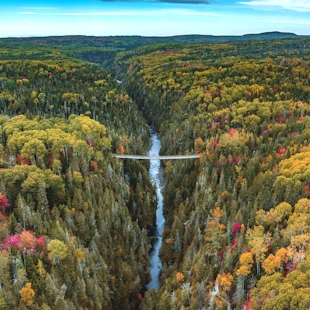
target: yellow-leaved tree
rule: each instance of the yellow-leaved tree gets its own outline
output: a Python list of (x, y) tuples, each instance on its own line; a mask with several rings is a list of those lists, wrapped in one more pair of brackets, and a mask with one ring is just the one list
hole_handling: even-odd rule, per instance
[(66, 244), (61, 241), (57, 239), (53, 239), (47, 246), (49, 253), (48, 255), (51, 260), (58, 263), (62, 260), (66, 258), (68, 254), (68, 248)]
[(29, 282), (19, 291), (20, 297), (21, 295), (21, 299), (26, 305), (27, 306), (31, 306), (33, 303), (33, 299), (35, 295), (35, 293), (31, 286), (32, 286), (31, 282)]

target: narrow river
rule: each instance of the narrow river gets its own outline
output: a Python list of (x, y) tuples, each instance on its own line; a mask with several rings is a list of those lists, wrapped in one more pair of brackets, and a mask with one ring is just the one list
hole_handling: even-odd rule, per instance
[[(162, 242), (161, 234), (164, 228), (165, 223), (165, 219), (163, 213), (163, 196), (162, 192), (164, 185), (163, 170), (161, 166), (160, 160), (150, 160), (150, 164), (149, 175), (152, 182), (156, 189), (157, 201), (156, 220), (156, 224), (155, 241), (153, 245), (153, 248), (150, 254), (150, 266), (149, 266), (152, 279), (150, 283), (147, 285), (147, 289), (156, 288), (157, 290), (160, 286), (160, 274), (162, 269), (162, 265), (159, 257), (159, 253)], [(149, 152), (149, 156), (159, 156), (161, 146), (161, 142), (159, 136), (151, 126), (150, 130), (151, 138), (151, 146)]]

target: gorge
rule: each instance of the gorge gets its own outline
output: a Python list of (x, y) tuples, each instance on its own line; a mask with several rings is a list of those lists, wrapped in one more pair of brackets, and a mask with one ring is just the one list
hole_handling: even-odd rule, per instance
[[(155, 239), (153, 244), (153, 248), (150, 254), (150, 273), (152, 278), (151, 282), (147, 285), (147, 289), (155, 288), (158, 289), (160, 285), (160, 275), (162, 268), (162, 264), (159, 255), (160, 249), (162, 242), (162, 238), (161, 234), (164, 228), (165, 223), (165, 219), (163, 213), (163, 195), (162, 193), (164, 186), (163, 170), (161, 166), (160, 160), (156, 159), (152, 159), (150, 162), (149, 175), (153, 185), (156, 189), (157, 202), (156, 219), (156, 229), (154, 237)], [(160, 151), (161, 146), (161, 142), (159, 136), (151, 126), (150, 130), (151, 138), (151, 146), (149, 152), (149, 156), (158, 156)]]

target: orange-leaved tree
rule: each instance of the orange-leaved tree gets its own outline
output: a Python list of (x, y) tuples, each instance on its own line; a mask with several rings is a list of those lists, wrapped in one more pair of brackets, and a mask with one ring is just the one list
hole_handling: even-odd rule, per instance
[(35, 295), (35, 293), (31, 286), (32, 286), (30, 281), (19, 291), (20, 297), (21, 295), (21, 299), (26, 305), (27, 306), (31, 306), (33, 302), (33, 299)]
[(124, 146), (120, 144), (119, 147), (121, 155), (124, 155), (125, 151), (124, 147), (122, 147)]

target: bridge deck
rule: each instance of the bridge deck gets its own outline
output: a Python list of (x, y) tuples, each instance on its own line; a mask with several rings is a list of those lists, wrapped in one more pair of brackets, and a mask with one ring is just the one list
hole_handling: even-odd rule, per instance
[(117, 158), (121, 158), (126, 159), (124, 158), (133, 159), (139, 159), (158, 160), (169, 160), (186, 159), (194, 159), (202, 157), (198, 155), (177, 155), (159, 156), (153, 156), (135, 155), (126, 155), (116, 154), (112, 154), (113, 157)]

